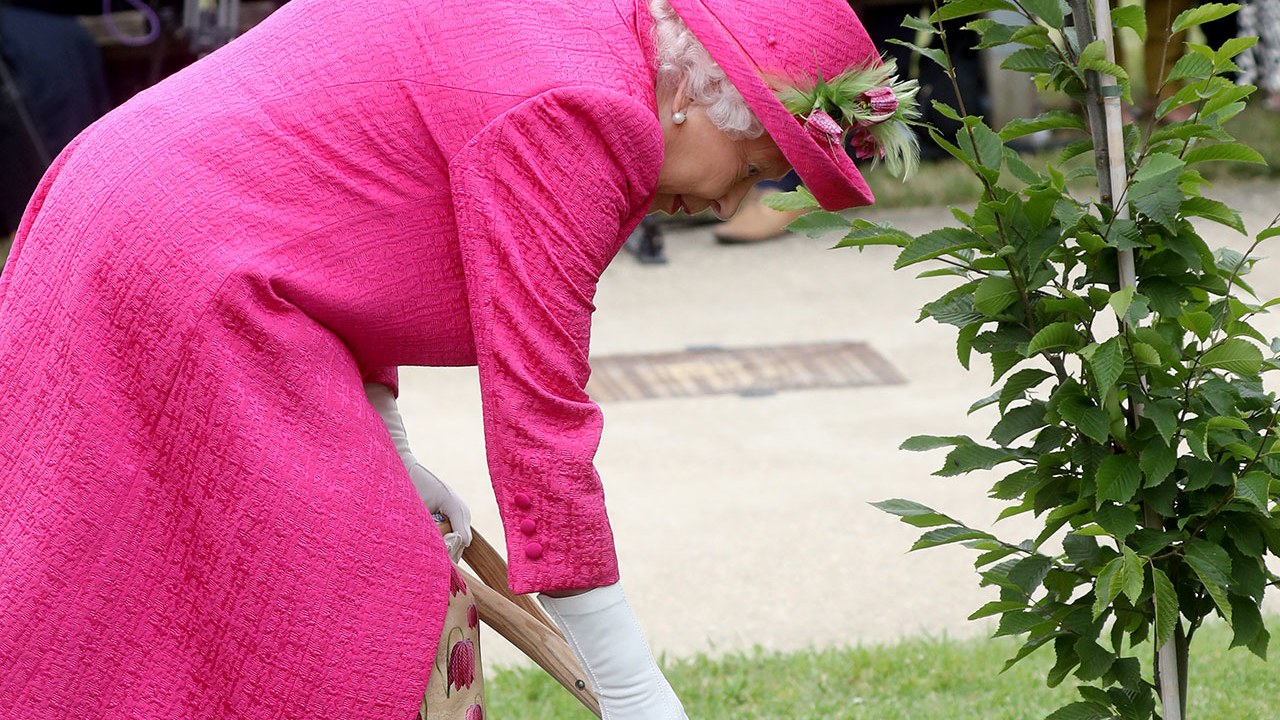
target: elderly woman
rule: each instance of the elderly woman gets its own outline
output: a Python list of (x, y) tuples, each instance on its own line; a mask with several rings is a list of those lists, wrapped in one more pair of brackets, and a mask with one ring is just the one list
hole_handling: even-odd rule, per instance
[(593, 291), (603, 270), (646, 211), (711, 210), (728, 217), (754, 182), (794, 168), (824, 207), (868, 204), (873, 197), (841, 146), (850, 126), (859, 148), (886, 148), (892, 160), (910, 156), (901, 124), (911, 86), (894, 84), (845, 0), (607, 0), (579, 3), (502, 0), (295, 0), (242, 38), (128, 103), (84, 132), (58, 157), (31, 201), (0, 284), (0, 696), (5, 717), (408, 718), (423, 696), (449, 590), (450, 562), (429, 511), (443, 510), (466, 537), (466, 507), (411, 455), (395, 405), (396, 365), (479, 365), (491, 481), (504, 524), (513, 590), (539, 593), (572, 642), (610, 718), (682, 718), (681, 705), (657, 669), (623, 595), (594, 457), (602, 415), (584, 392)]

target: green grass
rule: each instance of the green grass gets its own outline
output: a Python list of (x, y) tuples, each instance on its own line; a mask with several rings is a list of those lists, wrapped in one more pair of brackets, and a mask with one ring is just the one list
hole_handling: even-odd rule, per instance
[[(948, 158), (924, 164), (918, 174), (905, 183), (891, 177), (882, 166), (866, 173), (866, 179), (876, 197), (876, 208), (894, 208), (939, 205), (964, 205), (976, 202), (982, 190), (980, 183), (964, 165)], [(1241, 142), (1257, 150), (1268, 161), (1266, 166), (1235, 163), (1209, 163), (1202, 166), (1202, 171), (1209, 180), (1218, 184), (1244, 180), (1280, 179), (1280, 113), (1270, 112), (1256, 102), (1227, 124), (1227, 129)], [(1034, 168), (1041, 169), (1057, 155), (1055, 150), (1023, 158)], [(1091, 157), (1076, 158), (1073, 163), (1092, 164)], [(1080, 182), (1082, 190), (1090, 184), (1088, 180)], [(922, 142), (932, 142), (926, 138)]]
[[(1044, 649), (1003, 674), (998, 672), (1017, 645), (1005, 639), (941, 639), (911, 639), (895, 645), (781, 654), (758, 651), (711, 659), (706, 657), (664, 663), (665, 669), (691, 718), (758, 720), (854, 719), (863, 720), (1039, 720), (1062, 705), (1080, 698), (1072, 687), (1046, 688), (1043, 678), (1052, 661), (1050, 648)], [(1274, 694), (1276, 670), (1242, 649), (1227, 651), (1231, 635), (1224, 627), (1211, 626), (1201, 630), (1192, 642), (1188, 717), (1198, 720), (1260, 720), (1280, 717)], [(487, 716), (509, 720), (529, 719), (586, 720), (592, 717), (552, 680), (535, 668), (486, 671)], [(1273, 633), (1280, 631), (1280, 617), (1268, 622)]]

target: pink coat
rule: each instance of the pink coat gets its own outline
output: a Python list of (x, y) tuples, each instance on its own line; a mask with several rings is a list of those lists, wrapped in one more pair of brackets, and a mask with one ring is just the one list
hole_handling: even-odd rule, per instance
[(512, 587), (519, 592), (599, 585), (618, 579), (612, 538), (593, 461), (602, 415), (584, 392), (595, 282), (652, 201), (663, 151), (655, 104), (650, 20), (642, 0), (567, 3), (520, 0), (295, 0), (244, 37), (126, 104), (78, 137), (50, 169), (25, 215), (0, 291), (0, 718), (410, 718), (420, 701), (441, 627), (449, 576), (443, 545), (361, 388), (363, 378), (394, 380), (395, 365), (479, 365), (491, 476), (506, 529)]

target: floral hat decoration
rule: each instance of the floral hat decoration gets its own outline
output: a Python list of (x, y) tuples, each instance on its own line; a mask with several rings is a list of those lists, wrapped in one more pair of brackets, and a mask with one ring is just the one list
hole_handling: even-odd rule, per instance
[(909, 124), (919, 116), (914, 104), (918, 88), (916, 81), (897, 81), (895, 63), (883, 60), (847, 0), (669, 0), (670, 4), (739, 91), (806, 186), (824, 208), (832, 210), (871, 204), (875, 198), (845, 148), (847, 140), (858, 159), (884, 160), (891, 171), (906, 177), (916, 167), (917, 145)]

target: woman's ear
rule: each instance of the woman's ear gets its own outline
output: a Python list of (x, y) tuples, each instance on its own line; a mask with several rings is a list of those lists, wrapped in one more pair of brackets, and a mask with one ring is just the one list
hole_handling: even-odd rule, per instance
[(688, 87), (688, 77), (681, 79), (680, 83), (676, 86), (671, 95), (671, 103), (668, 109), (671, 114), (680, 113), (687, 113), (689, 105), (691, 104), (687, 91)]

